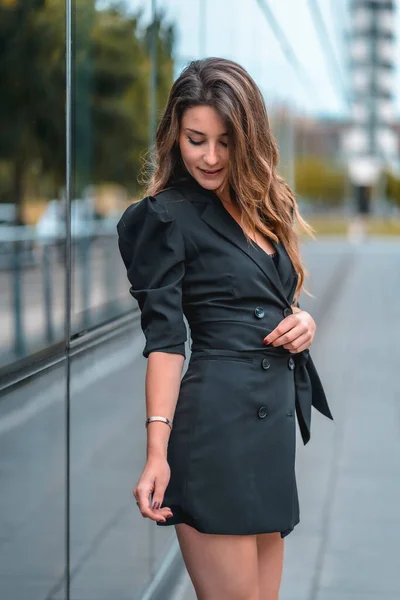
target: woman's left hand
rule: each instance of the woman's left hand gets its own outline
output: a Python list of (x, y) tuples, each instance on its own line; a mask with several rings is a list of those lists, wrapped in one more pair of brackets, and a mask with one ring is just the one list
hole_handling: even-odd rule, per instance
[(281, 346), (293, 353), (298, 353), (310, 347), (313, 341), (316, 329), (316, 325), (311, 315), (307, 312), (297, 307), (293, 306), (292, 308), (294, 312), (290, 315), (282, 320), (277, 327), (264, 338), (264, 344), (274, 347)]

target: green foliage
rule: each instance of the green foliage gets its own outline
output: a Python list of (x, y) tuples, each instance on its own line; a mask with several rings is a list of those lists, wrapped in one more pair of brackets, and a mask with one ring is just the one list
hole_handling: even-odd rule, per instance
[[(140, 26), (140, 13), (130, 14), (123, 3), (108, 4), (106, 8), (96, 9), (94, 2), (89, 0), (74, 0), (72, 81), (73, 85), (73, 148), (74, 192), (78, 195), (85, 185), (106, 182), (115, 182), (123, 185), (131, 192), (136, 190), (141, 155), (149, 143), (149, 100), (150, 80), (149, 29)], [(6, 193), (0, 193), (0, 198), (21, 204), (24, 196), (24, 180), (33, 163), (39, 178), (53, 181), (53, 195), (65, 184), (65, 168), (66, 126), (65, 119), (66, 79), (65, 0), (0, 0), (0, 158), (2, 169), (0, 185), (11, 186)], [(159, 110), (165, 104), (173, 76), (172, 52), (174, 41), (174, 28), (165, 22), (164, 14), (160, 13), (155, 20), (154, 26), (157, 38), (157, 63), (158, 71), (157, 106)]]
[(343, 201), (345, 192), (346, 176), (344, 170), (329, 164), (323, 158), (312, 156), (297, 158), (295, 162), (295, 171), (296, 193), (304, 199), (312, 201), (313, 203), (334, 206), (340, 205)]
[(389, 200), (395, 204), (400, 207), (400, 179), (390, 172), (386, 172), (386, 184), (385, 188), (386, 196)]

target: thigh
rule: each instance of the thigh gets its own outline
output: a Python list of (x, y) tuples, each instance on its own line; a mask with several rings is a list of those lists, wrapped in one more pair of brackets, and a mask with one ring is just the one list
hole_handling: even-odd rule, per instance
[(236, 600), (259, 600), (258, 585), (258, 565), (257, 544), (256, 535), (230, 535), (204, 534), (186, 524), (181, 523), (175, 526), (183, 558), (188, 572), (196, 592), (198, 600), (219, 600), (223, 599)]
[(259, 583), (260, 599), (267, 600), (278, 600), (283, 568), (284, 550), (284, 541), (279, 533), (257, 534), (258, 563)]

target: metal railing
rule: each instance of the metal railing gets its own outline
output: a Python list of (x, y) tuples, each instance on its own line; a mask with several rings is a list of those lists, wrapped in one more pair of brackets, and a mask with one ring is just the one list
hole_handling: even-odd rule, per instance
[(72, 234), (71, 314), (67, 316), (65, 294), (67, 273), (65, 267), (66, 237), (62, 235), (39, 235), (33, 226), (8, 226), (0, 229), (0, 347), (0, 364), (4, 365), (64, 339), (66, 319), (71, 319), (71, 331), (75, 336), (135, 308), (128, 294), (128, 282), (118, 250), (116, 232), (116, 220), (107, 219), (92, 222), (86, 233)]

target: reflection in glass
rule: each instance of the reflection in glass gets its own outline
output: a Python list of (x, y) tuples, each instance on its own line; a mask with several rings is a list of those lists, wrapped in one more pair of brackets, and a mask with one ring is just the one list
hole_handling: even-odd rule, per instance
[(0, 4), (0, 87), (0, 328), (2, 333), (0, 345), (0, 366), (61, 340), (64, 336), (64, 269), (62, 252), (64, 231), (60, 226), (60, 218), (54, 215), (62, 209), (59, 200), (65, 181), (65, 7), (63, 1), (43, 2), (30, 1), (24, 2), (3, 0)]
[[(71, 436), (70, 485), (71, 517), (70, 522), (71, 598), (95, 598), (99, 600), (114, 598), (131, 598), (150, 581), (154, 561), (167, 553), (166, 544), (170, 542), (174, 534), (172, 530), (164, 532), (153, 522), (142, 517), (133, 498), (132, 491), (144, 465), (146, 446), (144, 384), (145, 361), (133, 361), (142, 342), (136, 339), (130, 327), (125, 335), (73, 358), (71, 370)], [(157, 528), (155, 545), (152, 535)]]
[[(150, 145), (152, 120), (165, 103), (172, 80), (172, 30), (163, 17), (150, 18), (128, 12), (125, 8), (76, 0), (74, 6), (73, 115), (73, 180), (71, 204), (72, 262), (72, 335), (79, 334), (135, 307), (117, 245), (116, 224), (125, 208), (132, 200), (142, 196), (143, 190), (139, 182), (142, 160)], [(165, 553), (174, 532), (156, 532), (156, 524), (142, 517), (131, 493), (145, 461), (145, 412), (144, 375), (145, 361), (135, 364), (134, 358), (139, 357), (142, 339), (138, 345), (138, 331), (129, 328), (125, 336), (72, 357), (70, 387), (71, 425), (70, 448), (70, 575), (71, 598), (130, 598), (137, 595), (151, 581), (156, 563)], [(155, 86), (151, 79), (152, 69), (156, 70)]]
[[(164, 105), (173, 77), (172, 51), (173, 41), (172, 29), (161, 15), (145, 22), (139, 13), (132, 13), (122, 6), (98, 5), (77, 0), (75, 4), (74, 75), (73, 171), (72, 226), (73, 241), (72, 308), (72, 332), (76, 333), (94, 326), (132, 308), (132, 303), (127, 295), (126, 276), (118, 253), (115, 226), (125, 206), (133, 199), (141, 196), (142, 189), (138, 180), (141, 169), (141, 160), (149, 147), (152, 125), (151, 114), (153, 105), (157, 111)], [(151, 85), (152, 66), (156, 67), (156, 93), (152, 94)]]
[(19, 387), (0, 400), (0, 454), (1, 458), (0, 481), (0, 598), (6, 600), (43, 600), (48, 597), (62, 600), (66, 597), (65, 584), (66, 552), (66, 461), (65, 452), (66, 444), (65, 393), (66, 381), (64, 361), (55, 368), (46, 371), (39, 377)]

